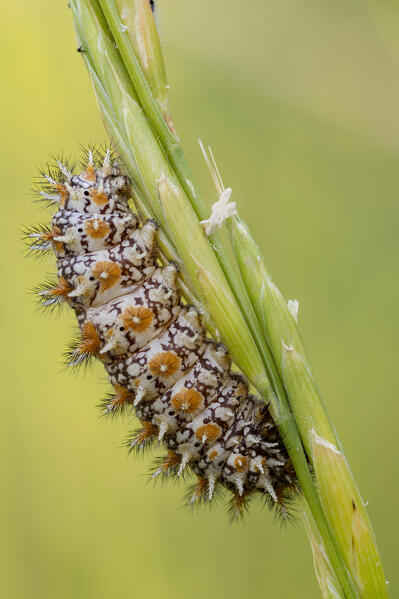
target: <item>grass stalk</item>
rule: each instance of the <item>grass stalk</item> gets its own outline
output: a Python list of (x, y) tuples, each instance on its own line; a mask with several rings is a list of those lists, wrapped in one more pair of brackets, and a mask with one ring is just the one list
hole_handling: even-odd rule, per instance
[[(292, 315), (273, 285), (249, 233), (238, 238), (244, 226), (237, 216), (230, 224), (230, 231), (238, 262), (238, 269), (217, 234), (206, 237), (200, 222), (208, 217), (206, 207), (196, 187), (172, 122), (162, 53), (148, 0), (71, 0), (77, 34), (106, 128), (121, 153), (130, 175), (136, 207), (144, 217), (155, 218), (160, 226), (160, 247), (164, 259), (177, 261), (181, 268), (182, 287), (186, 296), (202, 308), (212, 333), (226, 344), (235, 362), (270, 405), (273, 416), (283, 437), (322, 542), (325, 559), (340, 597), (350, 598), (386, 597), (385, 582), (370, 523), (311, 375), (301, 340)], [(346, 508), (339, 514), (342, 500)]]
[(359, 596), (363, 598), (387, 598), (386, 582), (372, 527), (362, 500), (312, 374), (297, 325), (297, 314), (292, 312), (268, 273), (258, 248), (246, 226), (239, 217), (234, 216), (230, 230), (232, 244), (252, 303), (272, 353), (289, 400), (289, 404), (296, 421), (307, 456), (313, 470), (321, 503), (334, 537), (346, 566), (359, 590)]

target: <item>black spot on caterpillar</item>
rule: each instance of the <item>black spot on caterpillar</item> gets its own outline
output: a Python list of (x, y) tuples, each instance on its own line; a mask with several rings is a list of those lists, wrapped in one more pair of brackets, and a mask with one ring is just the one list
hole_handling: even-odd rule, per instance
[(155, 11), (155, 4), (154, 0), (150, 0), (150, 5), (153, 12)]
[(67, 362), (77, 366), (94, 357), (103, 363), (114, 389), (102, 404), (103, 413), (111, 415), (134, 410), (142, 426), (131, 433), (127, 443), (131, 452), (139, 452), (155, 444), (166, 447), (166, 454), (156, 460), (151, 472), (153, 478), (194, 474), (198, 481), (189, 489), (188, 501), (190, 505), (210, 500), (224, 488), (231, 494), (230, 509), (233, 516), (240, 516), (255, 493), (260, 494), (286, 518), (288, 505), (298, 488), (296, 476), (267, 405), (261, 399), (250, 394), (248, 382), (242, 375), (231, 371), (231, 360), (225, 347), (208, 338), (196, 308), (182, 303), (177, 285), (177, 267), (172, 263), (160, 268), (155, 245), (157, 225), (154, 221), (143, 222), (129, 209), (130, 183), (111, 151), (104, 154), (90, 152), (82, 173), (74, 175), (72, 167), (61, 165), (44, 173), (44, 183), (39, 192), (45, 202), (54, 203), (57, 207), (50, 226), (34, 227), (25, 232), (34, 253), (52, 249), (57, 257), (57, 281), (47, 283), (38, 291), (41, 304), (52, 307), (64, 303), (75, 309), (81, 335), (68, 349)]

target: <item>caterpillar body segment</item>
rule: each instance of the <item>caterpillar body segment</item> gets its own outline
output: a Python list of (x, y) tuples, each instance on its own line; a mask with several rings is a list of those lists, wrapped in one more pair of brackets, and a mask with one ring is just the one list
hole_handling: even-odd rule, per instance
[(69, 255), (58, 260), (58, 278), (64, 280), (71, 289), (67, 295), (66, 300), (70, 305), (85, 308), (104, 304), (114, 298), (134, 290), (136, 284), (151, 275), (155, 269), (156, 258), (154, 250), (154, 244), (155, 228), (151, 222), (134, 232), (130, 238), (111, 248), (78, 255)]
[(177, 317), (180, 310), (180, 299), (176, 284), (177, 269), (172, 265), (162, 269), (157, 268), (150, 277), (145, 280), (141, 286), (137, 286), (129, 293), (120, 296), (102, 305), (77, 312), (78, 321), (82, 328), (90, 323), (94, 328), (101, 344), (100, 354), (107, 354), (111, 360), (125, 354), (133, 354), (140, 350), (148, 343), (159, 334), (160, 330)]
[(57, 258), (58, 282), (46, 284), (39, 292), (43, 304), (51, 306), (63, 302), (74, 308), (82, 336), (68, 351), (68, 363), (79, 364), (94, 356), (102, 361), (115, 391), (101, 404), (105, 414), (113, 414), (133, 410), (141, 423), (141, 428), (132, 433), (127, 443), (131, 451), (137, 452), (155, 444), (165, 446), (166, 454), (155, 463), (151, 474), (153, 478), (194, 473), (198, 480), (189, 492), (189, 504), (206, 502), (224, 487), (232, 493), (231, 512), (237, 516), (244, 511), (249, 497), (255, 491), (266, 495), (269, 502), (285, 514), (285, 505), (298, 485), (295, 474), (277, 429), (264, 402), (249, 393), (248, 383), (242, 375), (231, 371), (231, 360), (225, 347), (209, 338), (195, 307), (181, 303), (177, 285), (177, 269), (173, 263), (160, 268), (155, 245), (157, 225), (152, 221), (142, 224), (129, 208), (129, 181), (107, 151), (100, 164), (89, 151), (89, 159), (82, 173), (76, 175), (60, 164), (57, 175), (47, 176), (43, 193), (57, 197), (58, 209), (53, 217), (51, 226), (32, 229), (34, 251), (51, 247)]
[(73, 254), (81, 254), (98, 251), (108, 247), (113, 247), (128, 239), (137, 228), (139, 224), (137, 215), (132, 213), (94, 214), (83, 214), (79, 212), (68, 210), (60, 210), (52, 218), (51, 240), (54, 244), (53, 248), (58, 258)]

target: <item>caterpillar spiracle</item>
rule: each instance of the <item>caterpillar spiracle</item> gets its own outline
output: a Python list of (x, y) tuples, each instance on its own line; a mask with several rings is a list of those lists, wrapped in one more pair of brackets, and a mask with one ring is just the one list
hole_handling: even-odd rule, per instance
[(288, 503), (298, 487), (293, 467), (265, 402), (249, 393), (249, 384), (243, 376), (231, 370), (231, 360), (225, 347), (209, 338), (196, 308), (183, 302), (178, 289), (176, 264), (161, 265), (156, 249), (157, 224), (151, 220), (142, 224), (127, 202), (131, 196), (129, 180), (109, 149), (101, 155), (90, 151), (82, 173), (75, 175), (74, 170), (61, 164), (44, 174), (40, 194), (44, 200), (59, 206), (50, 226), (33, 227), (27, 233), (31, 250), (36, 253), (53, 249), (57, 259), (57, 282), (47, 282), (38, 292), (41, 304), (51, 307), (65, 302), (75, 311), (80, 331), (80, 339), (68, 351), (68, 363), (77, 365), (95, 356), (104, 364), (114, 391), (101, 406), (108, 415), (132, 409), (142, 426), (131, 434), (127, 443), (131, 451), (139, 451), (154, 444), (163, 445), (167, 452), (153, 464), (151, 476), (181, 476), (189, 472), (198, 477), (188, 492), (188, 504), (211, 500), (219, 490), (226, 489), (230, 492), (230, 508), (233, 516), (242, 514), (248, 500), (255, 492), (262, 493), (268, 503), (286, 517)]

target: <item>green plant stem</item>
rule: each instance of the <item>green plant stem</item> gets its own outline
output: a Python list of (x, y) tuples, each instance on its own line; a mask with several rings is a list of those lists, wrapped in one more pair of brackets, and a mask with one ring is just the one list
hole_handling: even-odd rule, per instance
[[(199, 229), (198, 219), (205, 220), (208, 216), (206, 207), (193, 182), (192, 176), (178, 139), (168, 126), (153, 95), (128, 36), (122, 24), (115, 0), (72, 0), (79, 37), (88, 44), (88, 51), (84, 55), (94, 86), (106, 127), (120, 149), (133, 180), (133, 187), (138, 208), (142, 214), (153, 216), (161, 223), (162, 229), (160, 236), (161, 248), (166, 259), (172, 258), (184, 265), (182, 275), (187, 295), (197, 302), (204, 301), (209, 313), (208, 324), (216, 335), (219, 329), (237, 364), (270, 404), (272, 413), (282, 435), (305, 496), (321, 535), (332, 566), (347, 599), (356, 599), (359, 594), (348, 570), (325, 513), (306, 457), (297, 422), (291, 411), (278, 361), (262, 332), (258, 319), (240, 276), (217, 235), (210, 237), (213, 259)], [(166, 178), (177, 192), (166, 198), (159, 197), (157, 187), (160, 177)], [(196, 265), (190, 250), (191, 239), (187, 239), (194, 232), (203, 256), (203, 264)], [(228, 297), (233, 313), (233, 327), (223, 320), (224, 296)], [(183, 207), (185, 194), (196, 214), (196, 219)], [(218, 262), (228, 283), (228, 289), (218, 273), (216, 262)], [(246, 351), (253, 356), (253, 363), (247, 358)], [(175, 201), (180, 195), (181, 190), (183, 203)], [(97, 23), (87, 24), (94, 17)], [(86, 27), (91, 32), (86, 36)]]
[[(258, 324), (246, 292), (227, 255), (216, 236), (213, 240), (216, 255), (252, 334), (262, 358), (266, 371), (275, 393), (271, 395), (269, 385), (265, 385), (260, 378), (258, 383), (242, 362), (238, 364), (254, 383), (258, 390), (273, 406), (274, 417), (284, 438), (304, 493), (323, 538), (331, 561), (340, 571), (341, 584), (348, 593), (347, 597), (357, 597), (356, 589), (335, 546), (314, 485), (304, 453), (298, 430), (290, 412), (286, 396), (271, 353), (260, 333)], [(99, 0), (105, 17), (125, 64), (138, 97), (150, 123), (157, 135), (185, 192), (190, 198), (199, 218), (206, 219), (205, 206), (198, 192), (193, 191), (192, 177), (182, 150), (165, 122), (157, 104), (153, 98), (148, 84), (141, 70), (139, 62), (130, 43), (127, 33), (121, 31), (119, 14), (113, 1)], [(232, 351), (233, 355), (237, 355), (237, 351)], [(181, 225), (180, 230), (185, 228)]]
[(230, 226), (231, 240), (249, 296), (274, 357), (276, 370), (283, 381), (290, 408), (294, 415), (306, 453), (314, 471), (319, 498), (334, 538), (347, 568), (358, 587), (362, 598), (387, 597), (385, 578), (372, 529), (363, 503), (309, 367), (295, 319), (282, 295), (273, 283), (262, 259), (258, 248), (245, 225), (237, 215), (232, 218)]

